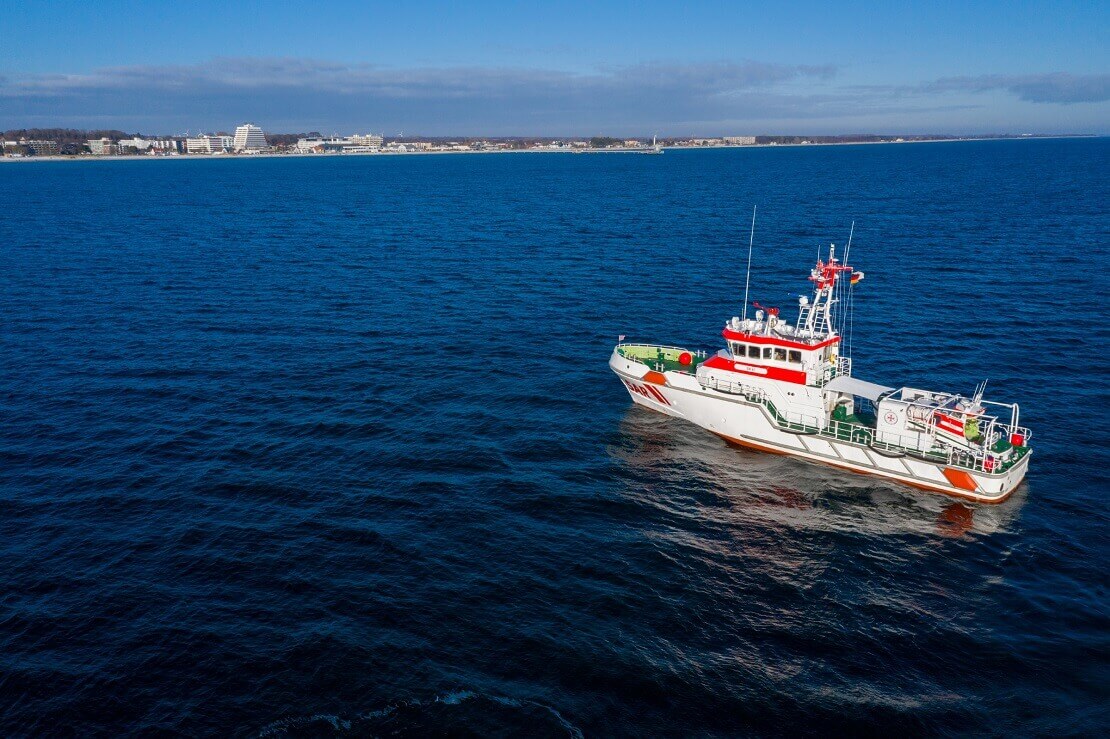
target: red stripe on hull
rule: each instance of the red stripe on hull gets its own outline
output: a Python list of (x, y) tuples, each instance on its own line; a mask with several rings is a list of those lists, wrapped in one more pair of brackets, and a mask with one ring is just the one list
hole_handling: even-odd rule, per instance
[(669, 406), (672, 404), (654, 387), (646, 384), (641, 386), (622, 378), (622, 382), (625, 384), (629, 391), (641, 396), (660, 403)]

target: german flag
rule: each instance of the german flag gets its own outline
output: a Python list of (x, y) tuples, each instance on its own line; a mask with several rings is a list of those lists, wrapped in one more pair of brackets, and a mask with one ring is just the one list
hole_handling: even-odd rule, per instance
[(863, 271), (855, 271), (851, 273), (850, 284), (854, 285), (863, 280), (865, 275)]

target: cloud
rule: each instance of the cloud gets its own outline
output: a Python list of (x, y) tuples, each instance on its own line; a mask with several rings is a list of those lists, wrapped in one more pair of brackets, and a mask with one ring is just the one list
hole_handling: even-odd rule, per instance
[(588, 74), (525, 68), (467, 67), (397, 69), (365, 64), (353, 65), (314, 60), (287, 58), (225, 58), (190, 66), (140, 66), (104, 68), (89, 74), (29, 76), (21, 80), (7, 80), (0, 89), (0, 96), (28, 98), (120, 90), (175, 91), (180, 90), (227, 90), (302, 89), (307, 91), (379, 96), (385, 98), (458, 98), (518, 95), (524, 93), (535, 96), (642, 91), (681, 92), (684, 97), (722, 93), (806, 77), (829, 78), (836, 70), (830, 66), (788, 66), (747, 61), (698, 64), (673, 64), (657, 63), (612, 67)]
[[(1043, 103), (1105, 102), (1110, 97), (1108, 75), (1053, 74), (952, 77), (922, 85), (854, 86), (840, 85), (837, 66), (776, 64), (752, 60), (687, 63), (658, 61), (575, 72), (548, 68), (469, 66), (406, 68), (295, 58), (218, 58), (200, 64), (110, 67), (81, 74), (0, 75), (0, 129), (33, 126), (111, 127), (151, 134), (230, 128), (249, 119), (272, 131), (405, 131), (430, 135), (616, 135), (889, 131), (898, 132), (999, 130), (997, 120), (1024, 127), (1032, 121), (1040, 129), (1096, 125), (1105, 128), (1105, 108), (1081, 109), (1085, 118), (1035, 114), (1011, 115), (1022, 102)], [(1012, 104), (993, 101), (984, 93), (1004, 89), (1017, 97)], [(972, 95), (954, 102), (949, 95), (960, 92)]]
[(223, 58), (196, 65), (135, 66), (100, 69), (87, 74), (37, 75), (0, 81), (0, 123), (15, 123), (17, 118), (85, 118), (102, 123), (110, 117), (148, 127), (161, 119), (173, 125), (211, 125), (215, 118), (227, 125), (247, 117), (296, 126), (401, 124), (428, 132), (489, 132), (594, 131), (600, 126), (637, 126), (640, 122), (731, 117), (752, 101), (742, 95), (786, 83), (828, 81), (837, 71), (831, 66), (785, 65), (750, 61), (685, 64), (661, 62), (609, 67), (585, 73), (546, 69), (485, 67), (399, 68), (292, 58)]
[(924, 89), (930, 92), (949, 92), (953, 91), (982, 92), (1000, 89), (1005, 90), (1028, 102), (1065, 104), (1105, 102), (1110, 99), (1110, 74), (1097, 74), (1079, 75), (1061, 72), (1056, 73), (1019, 75), (985, 75), (942, 78)]

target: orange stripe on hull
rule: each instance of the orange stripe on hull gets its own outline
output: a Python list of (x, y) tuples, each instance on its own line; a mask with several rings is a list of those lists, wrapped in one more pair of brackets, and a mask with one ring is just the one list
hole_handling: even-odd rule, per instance
[(946, 467), (943, 471), (944, 476), (953, 486), (970, 491), (974, 491), (978, 488), (972, 476), (964, 471)]

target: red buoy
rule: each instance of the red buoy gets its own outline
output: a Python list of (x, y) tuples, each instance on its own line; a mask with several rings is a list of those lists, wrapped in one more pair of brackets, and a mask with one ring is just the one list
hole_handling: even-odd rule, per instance
[(684, 366), (689, 366), (692, 362), (692, 355), (688, 352), (682, 352), (679, 357), (679, 363)]

